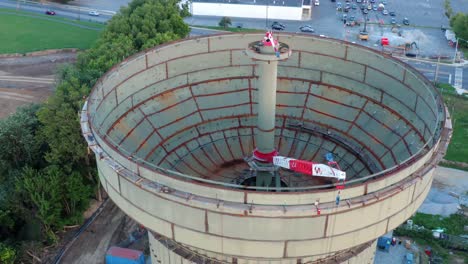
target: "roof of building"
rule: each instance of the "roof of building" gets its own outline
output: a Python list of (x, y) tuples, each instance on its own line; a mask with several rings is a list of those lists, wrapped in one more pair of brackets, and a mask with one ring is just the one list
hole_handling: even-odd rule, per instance
[[(303, 5), (303, 0), (193, 0), (193, 2), (204, 3), (209, 3), (230, 4), (241, 4), (248, 5), (279, 6), (297, 7), (301, 7)], [(310, 0), (305, 0), (304, 2), (308, 2), (310, 5)]]
[(140, 258), (140, 257), (143, 253), (143, 252), (126, 248), (115, 247), (111, 247), (107, 252), (107, 255), (118, 257), (122, 258), (135, 260)]

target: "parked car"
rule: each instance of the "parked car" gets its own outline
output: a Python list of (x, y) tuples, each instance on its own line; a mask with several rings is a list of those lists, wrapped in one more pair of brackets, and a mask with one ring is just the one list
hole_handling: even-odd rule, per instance
[(90, 11), (88, 14), (91, 16), (99, 16), (100, 14), (98, 11), (94, 10)]
[(351, 7), (351, 8), (355, 10), (356, 8), (357, 10), (357, 4), (353, 3)]
[(367, 5), (367, 10), (372, 10), (372, 5), (370, 4)]
[(396, 16), (396, 12), (394, 11), (389, 11), (389, 15), (392, 16)]
[(367, 5), (366, 4), (362, 4), (360, 7), (361, 10), (363, 10), (367, 8)]
[(409, 19), (405, 17), (403, 20), (403, 24), (405, 25), (409, 25), (410, 23), (409, 24)]
[(375, 3), (372, 8), (374, 11), (378, 11), (378, 7)]
[(283, 24), (279, 22), (275, 21), (274, 21), (272, 25), (271, 26), (272, 29), (277, 30), (284, 30), (286, 26)]
[(308, 32), (313, 33), (316, 31), (311, 27), (313, 26), (308, 25), (304, 25), (300, 27), (299, 28), (301, 32)]
[(315, 0), (314, 3), (315, 6), (319, 6), (320, 4), (319, 0)]
[(364, 9), (363, 12), (364, 14), (368, 14), (369, 13), (368, 9)]
[(382, 12), (383, 15), (388, 15), (389, 13), (385, 8)]
[(362, 3), (363, 0), (356, 0), (356, 3)]
[(336, 10), (339, 11), (343, 10), (342, 9), (342, 5), (341, 2), (337, 2), (336, 6)]
[(347, 14), (343, 14), (342, 17), (343, 18), (340, 20), (345, 21), (347, 20)]
[(391, 24), (396, 24), (396, 20), (393, 16), (391, 19)]
[(48, 15), (56, 15), (56, 12), (52, 10), (46, 10), (45, 14)]

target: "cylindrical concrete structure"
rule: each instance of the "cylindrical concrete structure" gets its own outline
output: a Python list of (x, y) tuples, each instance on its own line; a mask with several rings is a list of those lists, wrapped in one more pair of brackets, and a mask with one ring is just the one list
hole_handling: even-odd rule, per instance
[(226, 34), (185, 40), (160, 46), (135, 55), (113, 68), (97, 82), (83, 108), (81, 119), (83, 133), (91, 149), (95, 152), (100, 180), (112, 200), (127, 214), (151, 230), (150, 239), (153, 263), (284, 263), (305, 263), (334, 261), (340, 263), (372, 263), (375, 239), (401, 224), (415, 212), (429, 192), (434, 168), (445, 152), (452, 131), (441, 97), (431, 83), (414, 69), (402, 62), (364, 47), (332, 39), (293, 34), (282, 34), (278, 38), (295, 49), (287, 61), (278, 62), (275, 132), (275, 147), (283, 156), (320, 162), (324, 154), (332, 152), (349, 176), (339, 204), (334, 203), (338, 192), (331, 182), (318, 182), (306, 177), (280, 170), (282, 180), (288, 183), (278, 192), (272, 192), (272, 188), (239, 185), (253, 176), (242, 158), (250, 156), (256, 145), (256, 120), (259, 113), (259, 92), (255, 86), (258, 76), (258, 66), (244, 54), (247, 45), (261, 38), (263, 34)]
[(270, 153), (275, 150), (274, 143), (276, 108), (276, 97), (277, 75), (277, 68), (278, 62), (275, 60), (270, 60), (268, 61), (257, 61), (258, 69), (258, 82), (257, 80), (258, 88), (258, 122), (257, 127), (258, 131), (256, 136), (257, 148), (261, 153)]

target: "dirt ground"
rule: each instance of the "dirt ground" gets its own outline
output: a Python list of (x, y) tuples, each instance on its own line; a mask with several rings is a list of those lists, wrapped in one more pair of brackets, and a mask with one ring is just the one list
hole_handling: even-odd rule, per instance
[(10, 58), (0, 58), (0, 118), (4, 118), (12, 113), (14, 113), (17, 107), (33, 102), (43, 102), (53, 91), (55, 83), (55, 73), (60, 66), (67, 63), (74, 63), (76, 60), (76, 53), (72, 52), (64, 52), (62, 53), (39, 56), (18, 57)]
[[(64, 52), (55, 54), (36, 56), (5, 58), (0, 58), (0, 120), (15, 112), (17, 107), (34, 102), (43, 102), (53, 93), (56, 81), (55, 74), (62, 65), (76, 62), (76, 53), (72, 52)], [(144, 251), (148, 245), (147, 235), (128, 246), (129, 235), (136, 229), (137, 224), (123, 213), (110, 199), (104, 207), (102, 212), (86, 230), (71, 245), (62, 258), (60, 263), (75, 264), (98, 264), (105, 263), (105, 253), (110, 246), (126, 245), (130, 248)], [(61, 241), (56, 247), (45, 249), (41, 252), (37, 252), (42, 258), (42, 263), (52, 263), (61, 247), (73, 239), (78, 227), (59, 234)], [(89, 217), (101, 204), (96, 202), (90, 206), (94, 209), (85, 212), (85, 218)]]
[[(108, 248), (112, 246), (119, 246), (124, 245), (129, 236), (137, 227), (137, 223), (128, 217), (109, 199), (102, 212), (94, 221), (78, 238), (70, 247), (63, 257), (60, 263), (73, 264), (105, 264), (105, 254)], [(128, 245), (122, 246), (143, 251), (145, 251), (148, 246), (148, 240), (146, 235), (128, 247)]]

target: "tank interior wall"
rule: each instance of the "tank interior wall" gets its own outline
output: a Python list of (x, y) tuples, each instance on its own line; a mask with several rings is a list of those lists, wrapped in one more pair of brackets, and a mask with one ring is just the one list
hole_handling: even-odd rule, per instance
[[(199, 164), (200, 169), (189, 168), (182, 163), (177, 164), (181, 172), (194, 174), (202, 169), (212, 166), (210, 162), (193, 160), (192, 152), (202, 147), (212, 150), (205, 160), (211, 160), (218, 165), (227, 160), (243, 157), (253, 149), (257, 95), (255, 68), (252, 61), (243, 53), (244, 46), (262, 36), (248, 34), (217, 36), (191, 40), (148, 51), (127, 61), (107, 74), (95, 88), (89, 110), (100, 114), (92, 117), (94, 127), (121, 151), (155, 165), (170, 168), (183, 157), (188, 157), (186, 164)], [(389, 168), (415, 154), (436, 132), (441, 114), (435, 92), (415, 74), (400, 63), (386, 58), (362, 48), (332, 40), (298, 36), (281, 35), (280, 40), (295, 48), (290, 59), (280, 64), (278, 78), (276, 141), (280, 150), (293, 149), (292, 145), (301, 150), (301, 145), (291, 138), (298, 137), (297, 131), (288, 127), (289, 123), (300, 122), (306, 127), (331, 133), (356, 148), (361, 149), (378, 169)], [(310, 144), (309, 149), (304, 144), (305, 153), (316, 153), (319, 149)], [(351, 163), (354, 156), (336, 151)]]

